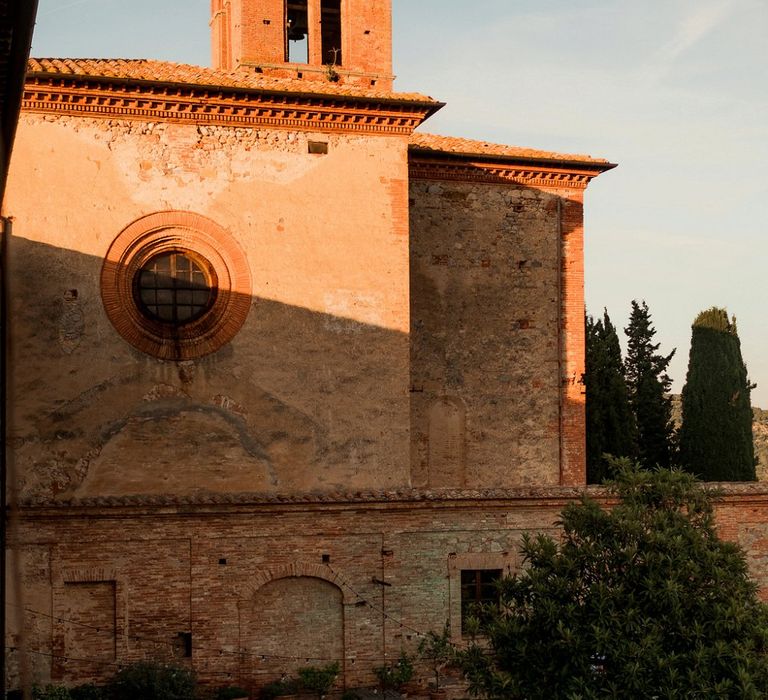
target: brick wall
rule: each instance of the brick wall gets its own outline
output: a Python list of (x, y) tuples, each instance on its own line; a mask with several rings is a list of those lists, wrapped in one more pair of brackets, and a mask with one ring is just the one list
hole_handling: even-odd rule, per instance
[(328, 81), (332, 75), (335, 81), (386, 90), (392, 90), (392, 37), (391, 4), (389, 0), (341, 0), (341, 59), (331, 72), (327, 67), (329, 61), (322, 54), (320, 24), (321, 0), (311, 0), (307, 3), (309, 30), (307, 42), (308, 62), (288, 63), (285, 56), (285, 0), (233, 0), (221, 6), (217, 1), (212, 6), (212, 55), (214, 68), (258, 70), (266, 74), (297, 79)]
[[(583, 398), (580, 381), (583, 370), (583, 255), (580, 191), (552, 190), (513, 184), (488, 184), (419, 180), (411, 182), (411, 373), (412, 467), (415, 484), (438, 486), (501, 486), (533, 484), (579, 484), (579, 449), (583, 455)], [(452, 461), (443, 456), (446, 451), (455, 455)]]
[[(26, 509), (17, 536), (25, 554), (14, 582), (22, 587), (23, 596), (9, 596), (29, 610), (24, 616), (27, 648), (43, 653), (34, 657), (33, 671), (37, 680), (105, 679), (118, 663), (147, 658), (160, 658), (190, 665), (206, 684), (238, 683), (254, 689), (302, 666), (340, 661), (347, 688), (375, 684), (372, 668), (418, 646), (418, 632), (440, 629), (449, 619), (454, 641), (460, 642), (460, 575), (462, 569), (501, 569), (509, 574), (520, 569), (519, 545), (524, 531), (556, 532), (554, 524), (566, 499), (576, 497), (578, 490), (555, 488), (481, 498), (457, 491), (449, 498), (421, 495), (416, 501), (401, 497), (233, 505), (153, 506)], [(755, 485), (734, 487), (718, 508), (719, 534), (740, 543), (747, 551), (749, 565), (765, 599), (768, 591), (768, 563), (764, 560), (768, 532), (768, 491)], [(192, 658), (184, 658), (179, 632), (192, 632)], [(18, 667), (19, 652), (8, 656), (12, 675)], [(427, 683), (428, 669), (418, 668), (417, 678)], [(11, 619), (11, 644), (19, 643)]]
[[(25, 553), (47, 552), (47, 558), (27, 559), (16, 579), (23, 587), (24, 622), (27, 648), (56, 657), (36, 656), (35, 680), (98, 680), (108, 677), (118, 663), (154, 657), (190, 665), (206, 684), (239, 683), (254, 689), (299, 667), (339, 659), (347, 686), (375, 685), (372, 668), (398, 656), (402, 648), (414, 652), (420, 631), (439, 630), (449, 618), (460, 641), (460, 572), (462, 568), (504, 568), (510, 572), (519, 566), (517, 551), (524, 528), (551, 530), (561, 498), (527, 497), (513, 504), (465, 498), (451, 502), (398, 500), (240, 506), (110, 508), (28, 511), (17, 535)], [(185, 659), (179, 633), (192, 632), (193, 656)], [(9, 668), (17, 668), (19, 652), (10, 653)], [(423, 668), (418, 675), (426, 682), (428, 674)]]

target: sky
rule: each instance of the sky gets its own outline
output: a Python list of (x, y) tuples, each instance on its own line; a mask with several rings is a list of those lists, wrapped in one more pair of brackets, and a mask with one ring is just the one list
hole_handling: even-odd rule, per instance
[[(626, 327), (632, 299), (647, 301), (663, 354), (677, 350), (668, 372), (678, 393), (685, 382), (692, 320), (703, 309), (720, 305), (737, 317), (743, 356), (753, 383), (752, 403), (768, 409), (768, 311), (765, 298), (768, 256), (768, 183), (759, 171), (768, 161), (768, 0), (397, 0), (393, 0), (395, 89), (420, 92), (448, 103), (419, 130), (546, 150), (603, 157), (620, 165), (591, 182), (585, 199), (586, 301), (589, 314), (600, 315), (605, 307), (618, 329)], [(148, 58), (209, 65), (209, 0), (40, 0), (32, 56)]]

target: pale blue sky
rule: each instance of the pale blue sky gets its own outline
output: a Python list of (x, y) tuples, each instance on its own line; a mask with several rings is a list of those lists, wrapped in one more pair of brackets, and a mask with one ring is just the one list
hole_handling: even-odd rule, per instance
[[(423, 130), (542, 149), (602, 156), (620, 165), (591, 183), (586, 196), (587, 306), (596, 315), (606, 306), (616, 326), (626, 326), (631, 298), (647, 300), (664, 352), (678, 347), (670, 372), (678, 392), (685, 380), (691, 321), (700, 309), (722, 305), (737, 316), (744, 357), (752, 380), (758, 383), (752, 403), (768, 408), (768, 315), (765, 296), (768, 255), (768, 187), (762, 170), (768, 159), (768, 2), (764, 0), (393, 0), (396, 89), (428, 94), (449, 104), (423, 126)], [(41, 0), (32, 55), (66, 57), (145, 57), (209, 65), (208, 22), (209, 0)]]

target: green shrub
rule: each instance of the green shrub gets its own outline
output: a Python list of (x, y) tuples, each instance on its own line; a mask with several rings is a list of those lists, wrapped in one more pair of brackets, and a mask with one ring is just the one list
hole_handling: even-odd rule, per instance
[(393, 689), (397, 689), (409, 682), (412, 678), (414, 673), (414, 669), (412, 657), (403, 650), (396, 662), (373, 668), (374, 672), (384, 690)]
[(70, 693), (72, 700), (108, 700), (108, 695), (106, 691), (103, 687), (90, 683), (77, 686), (70, 689)]
[(276, 697), (295, 694), (298, 692), (298, 682), (294, 679), (288, 678), (284, 678), (272, 682), (263, 687), (259, 694), (260, 700), (271, 700)]
[(324, 697), (332, 688), (339, 674), (340, 668), (338, 662), (334, 662), (322, 667), (306, 667), (298, 669), (300, 688), (314, 693), (320, 698)]
[(34, 686), (32, 693), (33, 700), (73, 700), (68, 687), (57, 685), (47, 685), (43, 687)]
[(248, 696), (249, 694), (247, 690), (237, 686), (225, 686), (217, 690), (214, 696), (215, 700), (231, 700)]
[(154, 662), (138, 662), (122, 669), (116, 674), (111, 684), (111, 689), (114, 700), (194, 700), (196, 693), (196, 683), (193, 673), (186, 668)]

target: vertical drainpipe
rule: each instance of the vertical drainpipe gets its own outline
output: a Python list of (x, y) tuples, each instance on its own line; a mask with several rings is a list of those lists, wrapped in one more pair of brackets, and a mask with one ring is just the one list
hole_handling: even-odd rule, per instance
[(557, 355), (558, 423), (559, 471), (559, 485), (563, 484), (564, 454), (564, 447), (563, 434), (564, 430), (563, 411), (563, 367), (564, 363), (563, 314), (563, 228), (562, 221), (563, 203), (562, 198), (558, 194), (557, 205), (556, 238), (557, 250)]
[(0, 424), (2, 431), (2, 449), (0, 449), (0, 502), (2, 509), (2, 518), (0, 524), (0, 635), (1, 639), (0, 644), (0, 692), (5, 696), (6, 677), (5, 668), (5, 661), (7, 657), (6, 640), (6, 601), (7, 597), (6, 582), (6, 554), (8, 521), (7, 516), (7, 435), (7, 359), (8, 345), (7, 322), (8, 303), (7, 264), (7, 240), (11, 233), (12, 224), (9, 218), (1, 217), (0, 249)]

